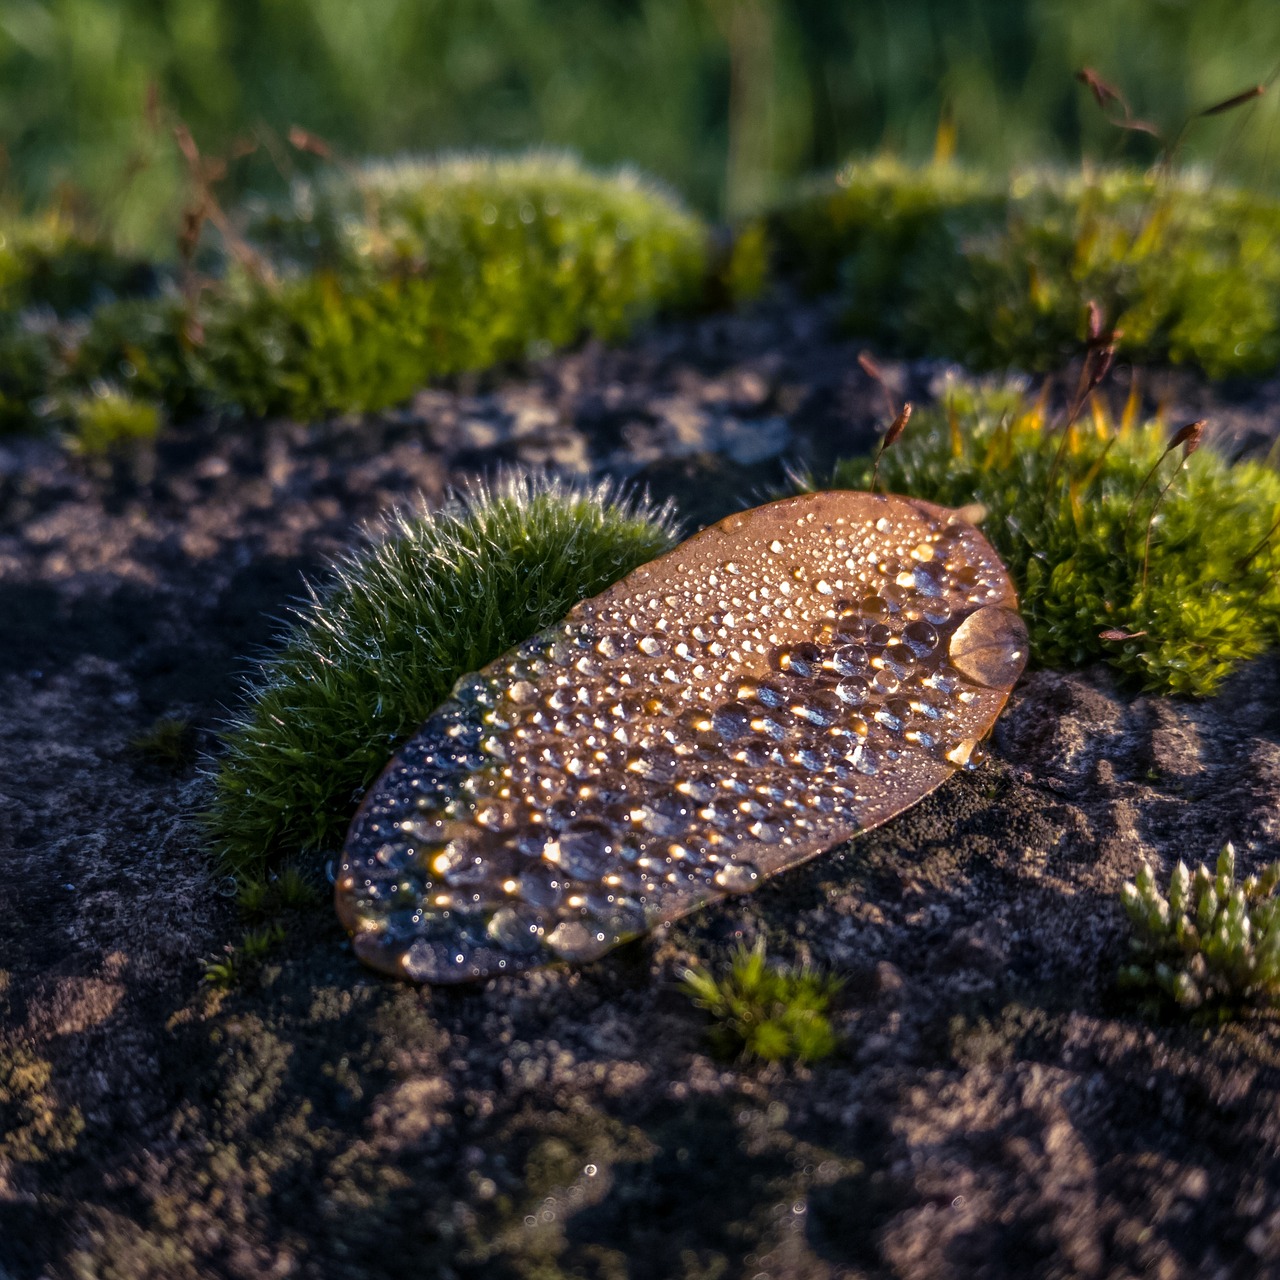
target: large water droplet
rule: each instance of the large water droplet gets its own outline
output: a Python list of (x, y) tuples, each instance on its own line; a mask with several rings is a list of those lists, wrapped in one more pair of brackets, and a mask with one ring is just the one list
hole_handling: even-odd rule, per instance
[[(334, 896), (357, 955), (375, 968), (423, 981), (446, 982), (517, 971), (553, 956), (583, 960), (723, 892), (737, 893), (911, 804), (976, 753), (1020, 663), (1013, 594), (981, 535), (927, 504), (876, 495), (826, 494), (785, 501), (744, 515), (646, 567), (481, 672), (467, 678), (370, 790), (348, 838)], [(972, 612), (971, 592), (987, 607)]]
[(967, 679), (990, 688), (1008, 688), (1018, 679), (1027, 663), (1028, 638), (1025, 625), (1018, 614), (1009, 608), (990, 606), (976, 610), (965, 619), (952, 635), (949, 645), (949, 662)]

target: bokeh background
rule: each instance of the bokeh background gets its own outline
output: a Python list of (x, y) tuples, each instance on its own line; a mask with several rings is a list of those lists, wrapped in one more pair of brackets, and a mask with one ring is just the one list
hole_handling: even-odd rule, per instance
[[(633, 162), (670, 183), (707, 214), (730, 217), (767, 202), (799, 177), (854, 154), (884, 149), (913, 159), (951, 150), (961, 160), (996, 166), (1032, 161), (1155, 157), (1152, 138), (1111, 128), (1073, 75), (1087, 64), (1124, 90), (1137, 115), (1172, 133), (1193, 110), (1271, 76), (1280, 58), (1280, 2), (1271, 0), (559, 0), (0, 0), (0, 133), (4, 201), (29, 207), (56, 201), (77, 206), (134, 246), (161, 252), (173, 239), (184, 179), (171, 124), (182, 119), (207, 154), (227, 153), (247, 139), (259, 145), (229, 166), (227, 193), (280, 189), (303, 158), (283, 140), (292, 125), (311, 130), (347, 157), (465, 147), (515, 149), (537, 144), (571, 147), (593, 163)], [(1221, 174), (1265, 188), (1276, 184), (1276, 92), (1243, 111), (1197, 122), (1185, 139), (1185, 159), (1213, 164)]]

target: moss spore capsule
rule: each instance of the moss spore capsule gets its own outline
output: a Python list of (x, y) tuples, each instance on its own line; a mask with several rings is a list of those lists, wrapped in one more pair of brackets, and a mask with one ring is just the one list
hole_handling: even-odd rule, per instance
[(966, 761), (996, 718), (1026, 661), (1026, 636), (1006, 570), (982, 535), (954, 512), (908, 498), (835, 491), (790, 498), (731, 517), (639, 569), (483, 670), (465, 678), (371, 788), (350, 830), (335, 887), (337, 909), (360, 958), (377, 969), (427, 983), (465, 981), (559, 960), (591, 960), (623, 941), (726, 894), (738, 893), (914, 805)]

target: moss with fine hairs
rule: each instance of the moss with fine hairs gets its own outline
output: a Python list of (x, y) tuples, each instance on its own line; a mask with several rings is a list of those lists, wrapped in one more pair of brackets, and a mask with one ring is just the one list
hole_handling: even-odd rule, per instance
[(1222, 847), (1213, 872), (1202, 864), (1193, 872), (1180, 860), (1171, 873), (1167, 895), (1160, 891), (1151, 866), (1144, 862), (1136, 880), (1123, 886), (1122, 901), (1134, 931), (1131, 943), (1134, 958), (1119, 974), (1122, 985), (1139, 993), (1150, 1008), (1172, 1005), (1201, 1017), (1209, 1013), (1224, 1017), (1252, 1009), (1280, 1008), (1280, 863), (1274, 863), (1237, 883), (1235, 847), (1229, 842)]
[(829, 1020), (830, 1005), (842, 986), (841, 979), (806, 966), (785, 966), (769, 962), (762, 941), (752, 948), (740, 946), (734, 954), (728, 972), (718, 976), (700, 968), (687, 969), (682, 978), (685, 994), (709, 1015), (708, 1041), (716, 1055), (726, 1059), (813, 1062), (832, 1055), (839, 1043)]
[(360, 795), (403, 741), (427, 719), (461, 675), (479, 668), (672, 545), (675, 534), (671, 511), (617, 492), (606, 484), (585, 490), (513, 474), (491, 489), (477, 485), (433, 514), (398, 514), (385, 522), (371, 542), (339, 563), (332, 581), (298, 606), (278, 652), (264, 659), (246, 690), (244, 706), (223, 732), (224, 753), (209, 763), (213, 796), (207, 819), (209, 836), (226, 869), (243, 879), (260, 878), (273, 862), (305, 852), (315, 856), (338, 846)]
[(977, 368), (1053, 369), (1076, 348), (1085, 328), (1086, 301), (1093, 300), (1121, 335), (1118, 350), (1137, 360), (1195, 364), (1214, 377), (1267, 373), (1280, 364), (1280, 202), (1262, 194), (1212, 183), (1201, 174), (1113, 170), (1079, 173), (1032, 170), (997, 178), (946, 164), (915, 168), (884, 158), (849, 164), (833, 181), (817, 184), (774, 213), (768, 223), (778, 254), (814, 286), (841, 289), (852, 329), (906, 350), (950, 356)]
[[(1186, 458), (1179, 448), (1162, 459), (1170, 438), (1162, 424), (1138, 422), (1135, 397), (1116, 421), (1101, 401), (1066, 434), (1046, 416), (1043, 400), (1031, 400), (1018, 383), (980, 383), (950, 379), (940, 406), (921, 412), (879, 465), (880, 487), (957, 508), (976, 503), (986, 509), (982, 528), (1014, 576), (1030, 635), (1033, 660), (1048, 666), (1073, 666), (1103, 658), (1154, 692), (1210, 694), (1237, 665), (1280, 641), (1280, 475), (1257, 462), (1229, 463), (1207, 447)], [(868, 488), (872, 478), (869, 458), (838, 462), (830, 481), (836, 488)]]

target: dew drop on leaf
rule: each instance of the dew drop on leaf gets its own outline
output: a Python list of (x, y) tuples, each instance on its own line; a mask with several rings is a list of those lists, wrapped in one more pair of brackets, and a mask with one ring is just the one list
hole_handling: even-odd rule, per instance
[(559, 960), (588, 962), (626, 940), (719, 898), (738, 893), (906, 810), (972, 758), (1025, 665), (1028, 642), (1008, 575), (982, 534), (955, 512), (907, 498), (838, 491), (786, 499), (731, 517), (633, 573), (480, 672), (468, 675), (372, 785), (350, 829), (335, 884), (336, 907), (362, 961), (385, 972), (428, 983), (468, 981)]

